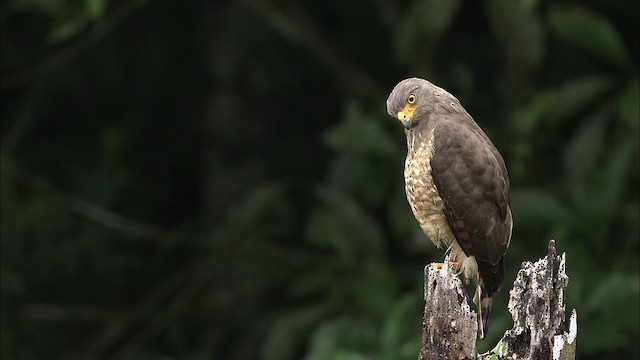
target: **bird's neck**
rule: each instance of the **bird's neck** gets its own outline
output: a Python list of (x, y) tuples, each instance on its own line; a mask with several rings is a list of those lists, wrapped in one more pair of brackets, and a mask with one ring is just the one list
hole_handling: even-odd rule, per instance
[(422, 149), (426, 146), (430, 146), (432, 143), (431, 139), (433, 135), (433, 127), (429, 125), (428, 118), (416, 124), (416, 126), (406, 131), (408, 154), (409, 158), (413, 156), (413, 154), (420, 153)]

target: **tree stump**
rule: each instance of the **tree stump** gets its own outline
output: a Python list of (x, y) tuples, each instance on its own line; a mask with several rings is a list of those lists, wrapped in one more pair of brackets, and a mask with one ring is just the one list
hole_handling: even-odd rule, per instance
[(547, 256), (534, 263), (527, 261), (523, 262), (510, 293), (508, 308), (514, 322), (513, 328), (507, 331), (493, 350), (483, 354), (478, 354), (476, 345), (478, 329), (477, 314), (470, 307), (467, 294), (459, 278), (452, 274), (446, 265), (439, 269), (430, 265), (425, 268), (425, 278), (424, 287), (425, 305), (423, 327), (423, 345), (418, 360), (447, 359), (507, 359), (522, 360), (547, 359), (562, 360), (575, 359), (577, 328), (577, 313), (573, 309), (568, 325), (565, 320), (565, 305), (564, 290), (569, 282), (565, 271), (566, 261), (565, 254), (558, 255), (555, 246), (555, 240), (549, 242)]

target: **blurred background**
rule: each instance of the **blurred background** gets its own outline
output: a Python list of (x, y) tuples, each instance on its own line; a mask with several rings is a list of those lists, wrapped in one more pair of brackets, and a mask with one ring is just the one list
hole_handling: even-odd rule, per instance
[(385, 99), (397, 81), (410, 76), (424, 77), (454, 94), (490, 136), (507, 161), (513, 189), (514, 236), (507, 257), (505, 286), (494, 302), (490, 332), (478, 350), (490, 350), (512, 323), (506, 308), (509, 290), (522, 261), (542, 258), (552, 237), (567, 256), (567, 311), (577, 308), (579, 359), (638, 359), (639, 316), (639, 5), (637, 1), (616, 0), (554, 1), (519, 0), (325, 1), (268, 0), (210, 1), (92, 0), (6, 0), (1, 5), (1, 288), (0, 355), (3, 359), (416, 359), (421, 343), (423, 266), (444, 257), (422, 234), (408, 206), (402, 185), (406, 148), (402, 126), (386, 114)]

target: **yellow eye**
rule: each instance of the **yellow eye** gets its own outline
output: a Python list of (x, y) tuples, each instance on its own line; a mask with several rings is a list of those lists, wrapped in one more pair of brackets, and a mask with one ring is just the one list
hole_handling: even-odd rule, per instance
[(417, 98), (415, 94), (411, 93), (407, 98), (407, 103), (410, 104), (414, 104), (416, 102)]

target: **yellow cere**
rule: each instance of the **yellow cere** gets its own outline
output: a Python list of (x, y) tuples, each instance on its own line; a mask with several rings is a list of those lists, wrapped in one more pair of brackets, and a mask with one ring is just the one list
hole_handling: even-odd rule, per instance
[(402, 121), (408, 118), (412, 118), (413, 114), (415, 110), (415, 107), (407, 105), (405, 105), (405, 106), (402, 110), (397, 113), (397, 119), (401, 121)]

